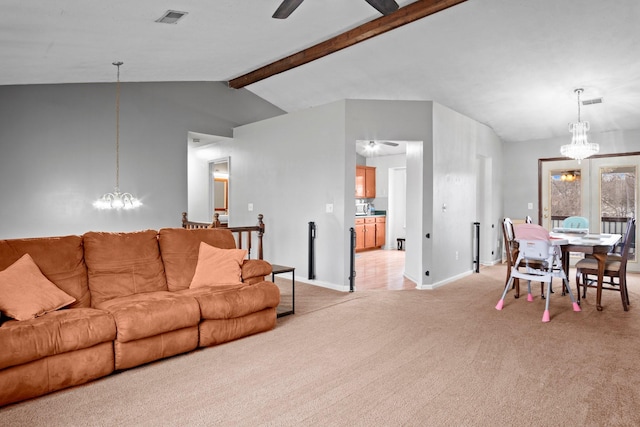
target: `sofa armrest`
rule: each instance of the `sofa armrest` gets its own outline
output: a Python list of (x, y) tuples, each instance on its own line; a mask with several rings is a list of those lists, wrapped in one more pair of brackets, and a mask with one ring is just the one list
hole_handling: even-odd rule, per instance
[(254, 259), (249, 260), (245, 260), (242, 265), (242, 278), (243, 282), (248, 283), (253, 283), (264, 280), (265, 276), (269, 275), (272, 271), (272, 267), (270, 263), (266, 261), (262, 260)]

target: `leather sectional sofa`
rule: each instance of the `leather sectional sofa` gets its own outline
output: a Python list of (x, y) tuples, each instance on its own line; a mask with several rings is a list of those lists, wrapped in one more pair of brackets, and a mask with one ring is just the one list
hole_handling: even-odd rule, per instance
[[(202, 252), (205, 247), (225, 254), (240, 251), (231, 232), (223, 229), (197, 229), (168, 228), (124, 233), (89, 232), (79, 236), (0, 240), (0, 274), (12, 274), (14, 266), (30, 257), (46, 280), (52, 282), (71, 303), (59, 309), (55, 306), (42, 310), (32, 318), (16, 320), (4, 308), (0, 325), (0, 406), (91, 381), (118, 371), (203, 347), (214, 345), (274, 328), (280, 295), (278, 286), (264, 279), (271, 271), (270, 263), (260, 260), (231, 261), (241, 276), (237, 280), (221, 279), (221, 283), (206, 283), (194, 288), (195, 276), (216, 279), (218, 270), (230, 268), (228, 260), (204, 264)], [(3, 275), (0, 279), (0, 299), (7, 297), (4, 290)]]

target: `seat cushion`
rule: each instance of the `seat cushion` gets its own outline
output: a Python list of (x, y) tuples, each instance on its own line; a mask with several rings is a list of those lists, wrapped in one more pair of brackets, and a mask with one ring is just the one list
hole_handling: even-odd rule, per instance
[(136, 232), (121, 233), (89, 232), (84, 234), (85, 260), (88, 270), (88, 283), (91, 294), (91, 304), (95, 307), (106, 300), (140, 293), (162, 291), (167, 291), (166, 279), (157, 239), (157, 233), (154, 229)]
[(194, 297), (198, 302), (200, 309), (202, 319), (227, 319), (241, 317), (251, 313), (255, 313), (264, 309), (277, 307), (280, 301), (280, 292), (278, 286), (271, 282), (263, 281), (258, 283), (249, 285), (243, 284), (203, 287), (184, 290), (179, 292), (182, 295), (188, 295)]
[(200, 311), (198, 303), (194, 297), (165, 291), (138, 294), (108, 300), (98, 304), (97, 308), (111, 313), (115, 320), (117, 328), (117, 341), (124, 342), (140, 339), (196, 325), (200, 322)]
[(158, 231), (159, 244), (166, 275), (168, 288), (171, 292), (189, 288), (196, 269), (198, 259), (200, 242), (222, 249), (236, 249), (236, 243), (231, 231), (224, 229), (201, 229), (163, 228)]
[[(590, 270), (595, 271), (591, 274), (596, 274), (598, 269), (598, 264), (597, 259), (593, 258), (584, 258), (576, 263), (576, 268), (582, 270)], [(605, 263), (605, 275), (609, 272), (615, 274), (619, 272), (621, 265), (621, 261), (615, 258), (611, 259), (608, 258)]]
[(6, 269), (25, 254), (29, 254), (44, 275), (59, 288), (77, 300), (69, 307), (90, 307), (90, 295), (87, 280), (87, 271), (84, 259), (82, 236), (64, 236), (62, 237), (51, 237), (20, 239), (0, 240), (0, 270)]
[(116, 329), (113, 317), (107, 312), (89, 308), (59, 310), (31, 320), (23, 321), (10, 320), (3, 323), (0, 329), (0, 369), (25, 363), (54, 355), (91, 347), (104, 342), (113, 341), (116, 336)]

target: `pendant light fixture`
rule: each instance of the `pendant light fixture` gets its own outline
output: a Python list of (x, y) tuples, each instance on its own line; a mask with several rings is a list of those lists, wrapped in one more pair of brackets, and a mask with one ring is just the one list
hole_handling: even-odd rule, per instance
[(135, 209), (143, 204), (130, 193), (124, 192), (125, 193), (120, 192), (119, 183), (119, 127), (120, 105), (120, 67), (124, 62), (118, 61), (112, 64), (117, 67), (116, 100), (116, 183), (114, 191), (105, 194), (93, 203), (94, 207), (101, 209), (114, 209), (118, 210), (123, 209)]
[(581, 88), (573, 90), (577, 94), (578, 106), (578, 122), (569, 124), (569, 130), (572, 134), (572, 139), (570, 144), (563, 145), (560, 150), (562, 155), (577, 160), (579, 164), (581, 160), (589, 157), (599, 152), (599, 145), (596, 143), (588, 143), (587, 132), (590, 127), (587, 121), (581, 121), (580, 112), (581, 101), (580, 100), (580, 96), (584, 90)]

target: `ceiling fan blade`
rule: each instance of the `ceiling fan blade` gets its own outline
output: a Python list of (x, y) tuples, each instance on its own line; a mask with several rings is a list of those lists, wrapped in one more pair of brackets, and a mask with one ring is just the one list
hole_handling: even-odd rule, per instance
[(382, 144), (395, 147), (399, 145), (398, 143), (387, 141), (381, 141), (383, 142), (379, 142)]
[(286, 19), (304, 0), (283, 0), (282, 2), (275, 12), (272, 17), (278, 19)]
[(364, 0), (368, 3), (382, 14), (387, 15), (397, 10), (400, 6), (393, 0)]

